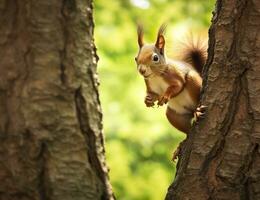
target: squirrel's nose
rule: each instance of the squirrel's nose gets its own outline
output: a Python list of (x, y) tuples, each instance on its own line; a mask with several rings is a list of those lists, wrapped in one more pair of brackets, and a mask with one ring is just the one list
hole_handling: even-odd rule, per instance
[(146, 70), (141, 68), (140, 70), (139, 68), (139, 72), (143, 75), (145, 74)]

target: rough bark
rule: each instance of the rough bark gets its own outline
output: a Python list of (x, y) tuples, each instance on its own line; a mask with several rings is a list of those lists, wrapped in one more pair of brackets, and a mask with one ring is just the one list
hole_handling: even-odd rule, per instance
[(96, 65), (97, 59), (93, 38), (92, 0), (45, 0), (41, 1), (33, 0), (0, 0), (0, 121), (0, 200), (71, 200), (113, 199), (107, 175), (107, 169), (105, 164), (100, 105), (97, 87)]
[(207, 63), (204, 69), (204, 79), (201, 103), (208, 106), (205, 118), (200, 121), (194, 128), (182, 148), (182, 156), (178, 163), (176, 176), (174, 181), (168, 190), (166, 199), (183, 200), (205, 200), (209, 199), (244, 200), (256, 200), (260, 198), (260, 102), (260, 0), (218, 0), (216, 6), (209, 34), (210, 37)]

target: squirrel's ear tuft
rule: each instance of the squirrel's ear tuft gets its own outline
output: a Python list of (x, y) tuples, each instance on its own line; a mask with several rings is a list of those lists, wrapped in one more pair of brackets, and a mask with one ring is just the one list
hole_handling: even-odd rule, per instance
[(165, 40), (164, 35), (166, 28), (167, 25), (165, 23), (161, 25), (158, 32), (157, 37), (157, 39), (155, 45), (159, 50), (161, 54), (165, 54), (164, 53)]
[(138, 42), (139, 48), (140, 48), (144, 45), (143, 38), (143, 29), (142, 25), (138, 24), (137, 28)]

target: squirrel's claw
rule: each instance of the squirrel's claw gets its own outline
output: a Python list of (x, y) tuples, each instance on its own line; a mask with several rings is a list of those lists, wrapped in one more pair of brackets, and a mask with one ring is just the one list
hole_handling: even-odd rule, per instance
[(206, 106), (201, 105), (197, 107), (194, 113), (194, 120), (196, 123), (199, 119), (204, 118), (207, 107), (208, 106)]
[(154, 106), (154, 102), (149, 102), (151, 101), (147, 102), (149, 101), (145, 101), (146, 106), (149, 107), (153, 107)]
[(172, 161), (175, 162), (177, 158), (181, 155), (181, 150), (182, 146), (186, 140), (185, 138), (182, 142), (180, 142), (176, 149), (173, 153), (172, 157)]
[(179, 156), (180, 156), (181, 150), (181, 146), (183, 142), (184, 141), (180, 142), (178, 146), (174, 152), (173, 151), (172, 160), (174, 163)]
[(157, 105), (160, 106), (164, 105), (164, 104), (168, 103), (168, 102), (170, 98), (168, 95), (162, 95), (159, 99)]
[(173, 152), (172, 159), (172, 161), (175, 162), (178, 157), (180, 153), (180, 148), (178, 145), (177, 149)]
[(201, 112), (205, 112), (208, 107), (203, 105), (199, 105), (201, 106), (198, 106), (196, 110)]
[(149, 95), (148, 94), (145, 98), (145, 101), (144, 101), (147, 107), (153, 107), (154, 106), (154, 102), (153, 98)]

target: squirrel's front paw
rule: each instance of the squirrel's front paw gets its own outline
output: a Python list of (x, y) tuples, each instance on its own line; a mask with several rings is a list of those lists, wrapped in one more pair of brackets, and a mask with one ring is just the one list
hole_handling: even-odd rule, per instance
[(148, 94), (145, 98), (145, 101), (144, 101), (147, 107), (151, 107), (154, 106), (154, 100), (152, 96)]
[(165, 94), (161, 96), (160, 95), (157, 105), (160, 106), (161, 106), (167, 103), (168, 103), (169, 99), (170, 101), (170, 96)]

